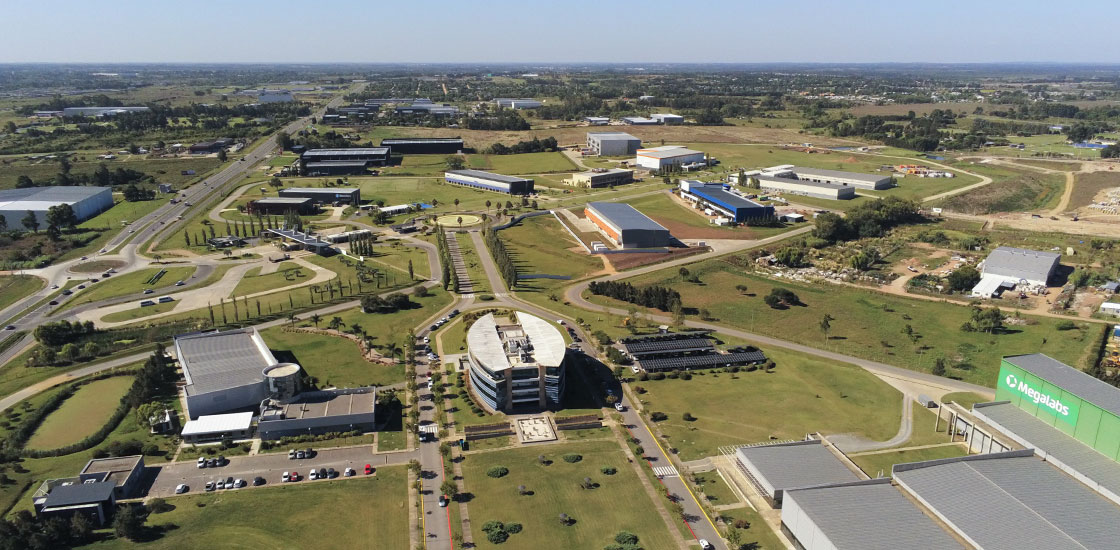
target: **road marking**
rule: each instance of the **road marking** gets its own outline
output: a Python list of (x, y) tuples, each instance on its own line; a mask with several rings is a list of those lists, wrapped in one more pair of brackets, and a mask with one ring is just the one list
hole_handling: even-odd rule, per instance
[(419, 431), (434, 434), (438, 433), (438, 426), (435, 424), (426, 424), (428, 425), (423, 425), (419, 427)]
[(660, 477), (678, 477), (679, 475), (678, 471), (672, 466), (659, 466), (653, 468), (654, 474)]
[[(682, 483), (687, 491), (711, 526), (717, 536), (721, 536), (719, 531), (705, 509), (700, 503), (686, 480), (682, 479)], [(663, 455), (668, 459), (669, 455), (661, 445), (656, 435), (642, 417), (638, 415), (639, 420), (645, 428)]]

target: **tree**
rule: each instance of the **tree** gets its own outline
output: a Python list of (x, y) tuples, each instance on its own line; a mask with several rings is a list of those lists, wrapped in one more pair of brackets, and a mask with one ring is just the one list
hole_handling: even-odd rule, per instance
[(64, 358), (69, 361), (76, 361), (81, 358), (81, 352), (79, 347), (75, 344), (71, 342), (64, 345), (60, 351)]
[(1111, 144), (1102, 149), (1100, 153), (1102, 159), (1116, 158), (1120, 158), (1120, 145), (1115, 144)]
[(453, 481), (449, 480), (445, 480), (440, 486), (440, 490), (442, 494), (446, 495), (453, 500), (458, 494), (458, 489), (457, 484)]
[(274, 188), (279, 188), (283, 186), (283, 184), (282, 180), (278, 177), (273, 176), (269, 182), (269, 185)]
[(454, 205), (456, 209), (457, 211), (460, 203), (460, 200), (457, 198), (453, 200)]
[(489, 212), (489, 210), (492, 204), (491, 200), (486, 200), (485, 205), (487, 212)]
[(40, 226), (40, 223), (34, 211), (28, 210), (25, 216), (21, 221), (23, 227), (32, 231), (33, 232), (37, 232)]
[(465, 166), (465, 162), (462, 156), (456, 155), (451, 155), (445, 158), (446, 165), (448, 170), (462, 170)]
[(931, 374), (938, 376), (945, 376), (947, 371), (945, 358), (941, 357), (935, 358), (934, 364), (931, 370)]
[(317, 329), (320, 323), (322, 319), (320, 315), (316, 313), (315, 313), (310, 316), (311, 323), (312, 322)]
[(70, 536), (73, 541), (80, 544), (89, 540), (93, 531), (93, 527), (91, 522), (85, 514), (78, 513), (73, 515), (70, 522)]
[(964, 265), (955, 270), (946, 277), (946, 281), (951, 290), (956, 291), (967, 291), (974, 287), (981, 279), (981, 274), (972, 266), (968, 265)]
[(561, 524), (565, 526), (568, 526), (572, 524), (572, 518), (565, 513), (561, 513), (558, 517)]
[(826, 313), (822, 318), (819, 325), (821, 332), (824, 334), (826, 342), (828, 339), (828, 334), (830, 330), (831, 326), (831, 321), (836, 320), (830, 314)]
[(734, 528), (729, 528), (726, 537), (727, 541), (731, 544), (731, 549), (736, 549), (740, 548), (742, 537), (741, 533), (738, 529)]
[(114, 533), (119, 538), (127, 539), (135, 541), (141, 536), (146, 516), (138, 510), (138, 507), (131, 505), (123, 505), (116, 513), (113, 523)]
[(21, 174), (17, 179), (16, 188), (29, 188), (35, 186), (34, 182), (29, 176)]
[(47, 212), (46, 219), (48, 226), (58, 229), (72, 229), (78, 222), (77, 217), (71, 205), (63, 203), (49, 208)]
[(415, 280), (413, 263), (411, 259), (409, 259), (408, 266), (408, 272), (409, 280), (411, 281)]
[(228, 157), (226, 152), (223, 148), (217, 152), (217, 157), (220, 162), (224, 162), (226, 161)]

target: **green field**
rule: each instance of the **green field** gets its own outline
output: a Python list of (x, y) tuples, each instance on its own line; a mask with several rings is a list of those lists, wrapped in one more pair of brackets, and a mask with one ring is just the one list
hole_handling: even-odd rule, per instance
[(361, 548), (395, 550), (409, 547), (407, 482), (404, 467), (379, 467), (376, 476), (250, 489), (217, 494), (196, 494), (167, 500), (176, 508), (170, 512), (150, 516), (148, 522), (159, 533), (155, 540), (139, 544), (117, 539), (112, 539), (86, 546), (92, 549), (142, 548), (149, 549), (176, 549), (198, 546), (201, 533), (215, 547), (260, 548)]
[[(404, 364), (388, 365), (367, 362), (362, 356), (355, 342), (338, 336), (283, 331), (281, 327), (273, 327), (262, 332), (262, 336), (275, 354), (285, 356), (284, 361), (296, 362), (304, 368), (308, 375), (314, 378), (318, 387), (350, 387), (387, 385), (404, 381)], [(324, 328), (327, 323), (320, 323)]]
[(732, 505), (740, 502), (738, 498), (728, 484), (716, 470), (698, 473), (694, 474), (698, 492), (702, 495), (702, 499), (706, 500), (714, 506), (728, 505)]
[[(171, 311), (178, 305), (178, 301), (171, 301), (173, 302), (157, 303), (152, 306), (142, 307), (138, 306), (102, 316), (102, 321), (113, 323), (138, 319), (165, 312)], [(167, 318), (161, 318), (162, 321)], [(202, 318), (200, 314), (198, 318)], [(204, 310), (200, 310), (204, 313)]]
[(904, 450), (854, 456), (850, 456), (851, 460), (857, 464), (865, 473), (872, 477), (877, 477), (881, 471), (884, 477), (891, 476), (891, 469), (894, 464), (916, 462), (964, 456), (967, 454), (965, 447), (959, 444), (908, 450)]
[[(964, 332), (959, 328), (970, 319), (971, 311), (968, 307), (949, 303), (905, 298), (842, 285), (781, 282), (747, 273), (724, 258), (700, 262), (687, 268), (701, 280), (700, 284), (683, 282), (676, 268), (654, 272), (627, 280), (638, 286), (657, 284), (667, 285), (680, 292), (686, 310), (707, 309), (717, 323), (748, 331), (915, 370), (930, 371), (936, 357), (945, 357), (949, 364), (949, 375), (982, 385), (993, 385), (1001, 356), (1040, 352), (1072, 365), (1082, 365), (1085, 358), (1094, 357), (1104, 325), (1091, 325), (1075, 331), (1059, 331), (1056, 327), (1060, 320), (1046, 317), (1027, 317), (1027, 323), (1009, 327), (1002, 333)], [(784, 309), (773, 309), (765, 305), (762, 298), (777, 286), (792, 290), (803, 304)], [(833, 316), (828, 339), (817, 327), (825, 314)], [(630, 304), (594, 296), (593, 301), (627, 309)], [(746, 295), (736, 290), (736, 285), (747, 285)], [(907, 325), (911, 326), (911, 334), (904, 332)]]
[[(60, 310), (68, 309), (79, 305), (136, 293), (149, 289), (155, 290), (174, 285), (178, 280), (187, 280), (196, 269), (195, 267), (171, 267), (161, 268), (155, 267), (119, 275), (115, 275), (96, 284), (90, 285), (64, 304)], [(165, 274), (153, 285), (144, 284), (161, 270), (166, 270)]]
[(286, 261), (280, 264), (275, 272), (263, 275), (258, 274), (262, 268), (252, 268), (247, 271), (232, 292), (231, 296), (244, 296), (275, 289), (301, 284), (303, 280), (309, 280), (315, 276), (313, 271), (296, 262)]
[[(785, 232), (798, 226), (783, 224), (777, 227), (741, 227), (735, 228), (718, 226), (710, 223), (703, 213), (684, 206), (664, 194), (660, 193), (623, 201), (672, 230), (679, 225), (711, 233), (707, 238), (746, 239), (758, 239), (765, 238)], [(683, 238), (692, 238), (687, 235), (674, 235)]]
[(135, 221), (152, 212), (167, 203), (170, 197), (169, 195), (159, 195), (156, 199), (145, 201), (128, 202), (119, 197), (114, 197), (118, 200), (113, 207), (92, 218), (87, 220), (77, 227), (84, 229), (107, 229), (115, 231), (123, 228), (125, 223)]
[(54, 449), (75, 443), (92, 434), (106, 422), (132, 384), (133, 378), (129, 376), (118, 376), (91, 382), (82, 387), (46, 418), (27, 442), (27, 448), (45, 450)]
[(413, 273), (416, 280), (427, 280), (431, 274), (427, 252), (421, 248), (413, 246), (407, 246), (398, 241), (394, 241), (385, 246), (375, 246), (373, 255), (364, 257), (367, 264), (374, 268), (378, 264), (394, 269), (401, 275), (407, 275), (409, 261), (413, 263)]
[[(517, 266), (519, 276), (531, 274), (543, 274), (568, 276), (574, 279), (580, 279), (603, 268), (602, 262), (599, 258), (588, 255), (558, 221), (550, 215), (545, 215), (526, 219), (514, 226), (498, 232), (498, 236), (504, 241), (513, 261)], [(529, 279), (518, 282), (517, 291), (543, 291), (560, 287), (569, 284), (565, 281), (549, 279)]]
[[(197, 180), (220, 164), (216, 158), (145, 159), (139, 156), (130, 155), (121, 159), (106, 161), (101, 161), (91, 157), (86, 161), (72, 159), (71, 175), (92, 174), (103, 162), (110, 171), (119, 168), (133, 169), (155, 177), (157, 183), (170, 183), (176, 188)], [(21, 161), (6, 166), (0, 173), (0, 189), (14, 188), (20, 175), (27, 175), (37, 183), (49, 180), (59, 174), (60, 166), (57, 162), (43, 161)], [(195, 175), (181, 175), (183, 170), (195, 170)]]
[(939, 206), (958, 212), (973, 214), (985, 214), (999, 212), (1013, 212), (1046, 209), (1056, 207), (1063, 193), (1065, 178), (1064, 174), (1044, 174), (1037, 171), (985, 164), (974, 164), (967, 169), (993, 178), (993, 183), (937, 202)]
[(565, 156), (559, 152), (543, 152), (507, 155), (482, 155), (484, 160), (480, 161), (475, 155), (471, 157), (471, 168), (477, 168), (488, 169), (501, 174), (515, 175), (533, 174), (557, 172), (573, 172), (579, 169)]
[[(733, 373), (714, 372), (694, 373), (691, 380), (638, 381), (633, 384), (648, 391), (640, 396), (645, 412), (666, 412), (668, 419), (656, 425), (667, 437), (668, 445), (677, 449), (682, 460), (690, 460), (719, 455), (718, 446), (765, 441), (772, 437), (779, 439), (800, 439), (807, 433), (856, 433), (877, 441), (887, 440), (896, 434), (900, 425), (901, 404), (899, 392), (870, 374), (857, 367), (829, 362), (782, 350), (764, 349), (768, 357), (776, 362), (776, 369), (769, 373), (761, 371)], [(696, 421), (683, 421), (685, 411), (694, 416)]]
[[(676, 548), (667, 527), (657, 513), (618, 444), (612, 441), (588, 441), (557, 446), (541, 446), (468, 455), (463, 464), (466, 491), (472, 495), (470, 502), (472, 533), (477, 548), (559, 548), (586, 549), (601, 548), (611, 543), (616, 533), (625, 530), (640, 536), (640, 545), (647, 550)], [(490, 543), (480, 528), (490, 520), (521, 523), (524, 529), (501, 546)], [(507, 467), (510, 474), (501, 478), (492, 478), (486, 475), (488, 468), (499, 465)], [(560, 459), (565, 452), (582, 454), (582, 461), (571, 464)], [(582, 489), (579, 484), (586, 477), (601, 485), (594, 489)], [(562, 512), (575, 520), (571, 526), (564, 526), (557, 519)], [(618, 472), (611, 476), (601, 474), (600, 467), (613, 466)], [(537, 456), (544, 453), (553, 463), (547, 466), (538, 464)], [(520, 496), (517, 487), (523, 484), (532, 495)]]
[[(785, 550), (786, 546), (765, 522), (758, 512), (748, 506), (720, 511), (719, 515), (727, 519), (729, 524), (733, 524), (735, 520), (746, 520), (751, 525), (746, 529), (740, 529), (744, 548), (751, 548), (755, 550)], [(756, 546), (749, 546), (752, 542)]]
[(0, 277), (0, 311), (18, 301), (42, 289), (44, 285), (44, 281), (38, 277), (22, 275), (4, 275)]

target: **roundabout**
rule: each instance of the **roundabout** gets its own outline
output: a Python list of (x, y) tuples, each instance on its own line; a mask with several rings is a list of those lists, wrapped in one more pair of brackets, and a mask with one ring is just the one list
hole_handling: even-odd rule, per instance
[(454, 228), (471, 226), (479, 224), (482, 222), (481, 216), (473, 214), (467, 214), (458, 214), (442, 215), (436, 218), (436, 223), (446, 228)]

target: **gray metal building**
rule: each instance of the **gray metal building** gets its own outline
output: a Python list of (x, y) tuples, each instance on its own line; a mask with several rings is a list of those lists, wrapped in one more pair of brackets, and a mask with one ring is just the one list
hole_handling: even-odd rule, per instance
[(1019, 550), (1027, 548), (1098, 550), (1115, 550), (1120, 540), (1120, 507), (1032, 454), (1033, 450), (1023, 450), (896, 465), (893, 469), (894, 480), (962, 538), (980, 550)]
[(998, 277), (1014, 284), (1024, 281), (1029, 285), (1045, 285), (1053, 275), (1058, 266), (1061, 255), (1055, 252), (1039, 251), (1012, 247), (1000, 246), (991, 252), (981, 265), (980, 271), (984, 277)]
[(837, 185), (845, 185), (859, 188), (876, 190), (890, 188), (892, 179), (890, 175), (878, 175), (844, 171), (795, 166), (790, 169), (799, 180), (821, 183), (829, 183)]
[(642, 140), (624, 132), (588, 132), (586, 136), (586, 147), (591, 150), (594, 154), (604, 156), (623, 156), (634, 155), (642, 145)]
[(463, 169), (465, 170), (453, 170), (445, 172), (445, 182), (480, 189), (516, 195), (526, 195), (534, 192), (534, 180), (532, 179), (493, 173), (477, 170)]
[(49, 208), (63, 204), (69, 204), (80, 222), (91, 218), (112, 207), (114, 204), (111, 187), (77, 186), (50, 186), (0, 190), (0, 214), (5, 220), (9, 229), (27, 229), (22, 222), (29, 211), (34, 212), (41, 229), (47, 227), (46, 216)]
[(304, 392), (291, 401), (281, 402), (269, 400), (262, 405), (257, 429), (261, 439), (269, 440), (292, 436), (352, 431), (370, 432), (376, 428), (375, 408), (376, 400), (376, 389), (371, 387), (362, 388)]
[(781, 516), (781, 530), (800, 550), (939, 550), (962, 549), (966, 547), (936, 521), (925, 513), (886, 478), (785, 491)]
[(175, 350), (186, 381), (185, 388), (189, 418), (196, 419), (201, 415), (213, 415), (242, 409), (255, 409), (269, 394), (269, 388), (265, 380), (264, 369), (276, 365), (277, 361), (256, 329), (240, 329), (228, 331), (190, 334), (177, 336), (174, 341)]
[(278, 197), (310, 198), (321, 204), (332, 204), (336, 202), (344, 203), (357, 206), (361, 201), (359, 188), (333, 188), (329, 187), (317, 188), (294, 187), (292, 188), (283, 188), (278, 191)]
[(617, 246), (624, 248), (658, 248), (670, 246), (671, 238), (670, 231), (628, 204), (611, 202), (591, 202), (585, 206), (585, 216), (595, 224), (603, 235)]
[(775, 508), (781, 508), (785, 490), (860, 481), (864, 479), (848, 466), (819, 440), (802, 441), (742, 447), (735, 451), (736, 465), (758, 492)]

